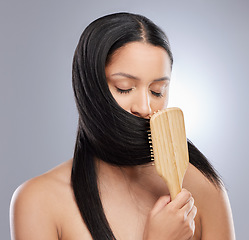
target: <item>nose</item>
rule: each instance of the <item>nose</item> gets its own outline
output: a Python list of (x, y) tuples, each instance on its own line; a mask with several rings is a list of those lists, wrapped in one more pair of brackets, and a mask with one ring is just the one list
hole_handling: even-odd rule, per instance
[(139, 117), (144, 118), (149, 118), (149, 115), (150, 117), (152, 111), (151, 108), (150, 103), (150, 99), (147, 92), (146, 91), (142, 91), (144, 92), (137, 93), (135, 98), (132, 104), (131, 109), (131, 113)]

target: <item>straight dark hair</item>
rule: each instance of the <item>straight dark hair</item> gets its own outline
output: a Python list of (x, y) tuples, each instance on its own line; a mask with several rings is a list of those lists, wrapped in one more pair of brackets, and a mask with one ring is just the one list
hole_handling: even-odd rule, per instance
[[(90, 24), (84, 31), (81, 36), (74, 54), (72, 76), (75, 99), (79, 114), (78, 129), (73, 159), (73, 164), (71, 176), (71, 182), (77, 204), (82, 217), (94, 240), (107, 240), (116, 239), (105, 215), (99, 194), (98, 183), (94, 159), (95, 157), (115, 166), (132, 166), (145, 164), (151, 161), (147, 131), (149, 130), (149, 120), (137, 117), (129, 113), (120, 107), (112, 96), (107, 83), (105, 73), (105, 67), (110, 60), (113, 53), (118, 49), (126, 44), (134, 41), (147, 43), (164, 48), (168, 54), (172, 65), (173, 59), (168, 39), (162, 30), (146, 17), (137, 14), (125, 13), (116, 13), (99, 18)], [(200, 170), (215, 186), (219, 187), (222, 182), (214, 169), (208, 161), (192, 143), (188, 140), (190, 162)]]

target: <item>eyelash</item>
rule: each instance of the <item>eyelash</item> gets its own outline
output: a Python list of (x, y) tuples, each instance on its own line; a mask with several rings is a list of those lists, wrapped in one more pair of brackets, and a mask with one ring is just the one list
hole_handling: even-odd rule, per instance
[[(132, 92), (132, 88), (130, 89), (124, 89), (126, 90), (122, 89), (116, 87), (117, 91), (121, 94), (128, 94), (131, 90)], [(162, 93), (158, 93), (153, 91), (150, 92), (156, 97), (163, 97), (163, 94)]]
[(161, 98), (159, 97), (163, 97), (163, 94), (161, 92), (159, 93), (152, 91), (150, 92), (155, 96)]
[(124, 89), (126, 90), (122, 89), (116, 87), (117, 91), (122, 94), (126, 94), (130, 92), (132, 89), (133, 88), (128, 89)]

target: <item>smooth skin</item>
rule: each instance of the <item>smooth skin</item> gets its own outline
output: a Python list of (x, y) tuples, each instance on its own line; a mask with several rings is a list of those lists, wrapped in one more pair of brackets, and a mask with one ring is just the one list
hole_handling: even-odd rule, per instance
[[(172, 202), (171, 201), (168, 188), (164, 181), (160, 178), (152, 165), (128, 167), (115, 167), (95, 158), (97, 169), (101, 198), (106, 215), (112, 229), (117, 239), (122, 240), (168, 240), (178, 240), (197, 239), (208, 240), (212, 239), (219, 240), (231, 240), (235, 238), (231, 209), (225, 188), (218, 189), (203, 176), (191, 163), (186, 172), (183, 183), (183, 189)], [(70, 184), (70, 177), (72, 165), (72, 159), (69, 160), (46, 173), (30, 180), (21, 185), (15, 192), (12, 198), (10, 212), (11, 236), (13, 240), (54, 240), (58, 239), (65, 240), (92, 239), (79, 213)], [(113, 96), (119, 105), (127, 111), (139, 117), (148, 118), (156, 111), (167, 107), (171, 72), (169, 56), (163, 48), (154, 46), (143, 42), (132, 42), (117, 50), (106, 67), (106, 76), (108, 85)]]

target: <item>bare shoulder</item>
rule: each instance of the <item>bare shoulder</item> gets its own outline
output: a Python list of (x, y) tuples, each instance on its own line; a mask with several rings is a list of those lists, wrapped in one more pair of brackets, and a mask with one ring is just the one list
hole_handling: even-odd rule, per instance
[(47, 202), (51, 202), (55, 196), (58, 196), (59, 191), (63, 189), (63, 194), (65, 189), (65, 188), (69, 187), (70, 181), (70, 171), (71, 160), (65, 162), (43, 174), (27, 181), (20, 185), (15, 191), (12, 198), (12, 203), (18, 204), (24, 202), (24, 203), (29, 202), (33, 205), (37, 205), (37, 201), (43, 204), (41, 205), (46, 205)]
[(231, 209), (228, 197), (226, 190), (222, 184), (219, 188), (216, 186), (207, 179), (197, 168), (190, 164), (187, 170), (186, 174), (184, 178), (183, 187), (189, 190), (192, 194), (195, 200), (195, 204), (196, 204), (201, 221), (202, 240), (209, 239), (225, 240), (235, 239), (235, 236), (233, 222)]
[(59, 239), (59, 234), (60, 230), (56, 220), (60, 214), (60, 200), (62, 196), (69, 195), (71, 194), (70, 181), (71, 160), (70, 160), (39, 176), (29, 180), (24, 183), (17, 188), (12, 197), (10, 209), (11, 235), (13, 239)]
[(190, 164), (189, 165), (189, 166), (184, 177), (183, 186), (189, 190), (193, 195), (203, 202), (207, 199), (207, 194), (209, 197), (213, 197), (223, 193), (222, 189), (223, 190), (224, 190), (222, 187), (220, 188), (217, 187), (206, 178), (194, 165)]

